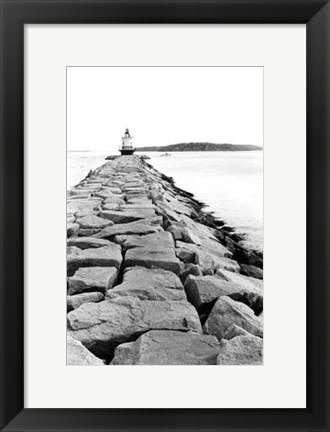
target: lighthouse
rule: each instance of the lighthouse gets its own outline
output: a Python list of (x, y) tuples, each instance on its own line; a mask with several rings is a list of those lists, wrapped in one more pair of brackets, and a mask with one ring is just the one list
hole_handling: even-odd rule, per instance
[(126, 128), (124, 136), (122, 138), (122, 145), (120, 149), (121, 154), (124, 155), (131, 155), (133, 154), (135, 150), (133, 146), (132, 141), (133, 137), (131, 136), (128, 128)]

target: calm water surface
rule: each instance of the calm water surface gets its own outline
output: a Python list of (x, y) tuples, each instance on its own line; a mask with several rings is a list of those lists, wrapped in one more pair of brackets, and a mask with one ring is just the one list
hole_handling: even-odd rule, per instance
[[(173, 177), (178, 186), (193, 193), (197, 199), (208, 205), (208, 209), (228, 224), (236, 228), (236, 232), (247, 233), (246, 245), (263, 251), (263, 152), (259, 151), (254, 152), (171, 152), (171, 156), (165, 157), (157, 152), (143, 153), (150, 156), (150, 163), (157, 169), (167, 175)], [(105, 162), (106, 152), (68, 152), (67, 186), (68, 190), (85, 177), (90, 169), (94, 169)]]

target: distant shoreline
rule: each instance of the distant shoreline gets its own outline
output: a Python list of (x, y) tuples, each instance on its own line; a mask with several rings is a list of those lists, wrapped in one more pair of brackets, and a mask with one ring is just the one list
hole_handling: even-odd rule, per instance
[(198, 142), (196, 143), (182, 143), (163, 146), (137, 147), (135, 151), (154, 152), (184, 152), (217, 151), (263, 151), (263, 147), (252, 145), (229, 144), (225, 144), (205, 143)]

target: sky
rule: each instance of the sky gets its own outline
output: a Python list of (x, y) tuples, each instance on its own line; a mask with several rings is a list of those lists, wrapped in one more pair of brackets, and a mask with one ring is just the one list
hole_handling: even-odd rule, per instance
[(263, 67), (67, 67), (67, 147), (69, 151), (77, 150), (106, 151), (113, 154), (118, 151), (125, 128), (128, 127), (134, 138), (133, 143), (136, 147), (174, 144), (182, 142), (203, 142), (263, 145)]

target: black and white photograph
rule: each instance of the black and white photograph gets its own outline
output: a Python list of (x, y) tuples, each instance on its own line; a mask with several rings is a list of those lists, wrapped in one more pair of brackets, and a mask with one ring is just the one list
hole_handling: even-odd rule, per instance
[(66, 70), (67, 226), (67, 366), (166, 365), (263, 366), (263, 137), (263, 67), (184, 67), (178, 66), (168, 67), (102, 67), (68, 66)]

